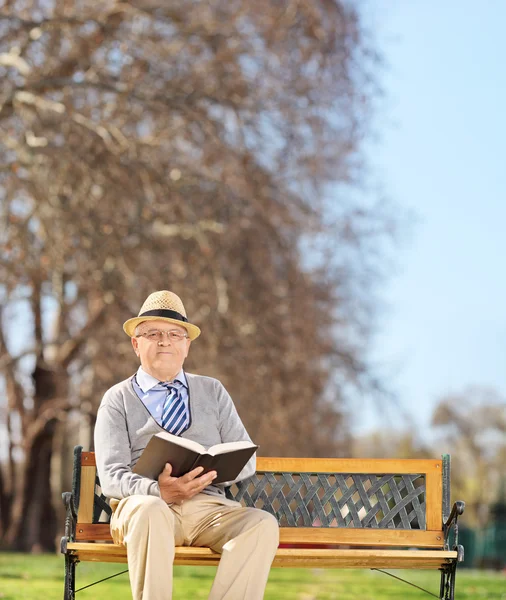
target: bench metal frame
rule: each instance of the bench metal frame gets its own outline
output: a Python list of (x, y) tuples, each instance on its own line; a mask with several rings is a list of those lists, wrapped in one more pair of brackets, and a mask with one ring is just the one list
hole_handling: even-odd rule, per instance
[[(458, 544), (458, 518), (464, 511), (464, 502), (456, 502), (450, 512), (450, 455), (443, 455), (442, 459), (333, 459), (311, 458), (258, 458), (256, 475), (227, 489), (227, 496), (249, 506), (266, 510), (276, 517), (280, 525), (280, 545), (272, 567), (355, 568), (395, 569), (404, 568), (438, 569), (441, 573), (440, 599), (454, 600), (456, 567), (463, 559), (463, 547)], [(74, 448), (73, 491), (62, 494), (66, 510), (65, 534), (61, 541), (61, 551), (65, 557), (65, 577), (64, 600), (75, 600), (76, 564), (81, 561), (127, 562), (125, 547), (113, 544), (109, 528), (111, 509), (101, 491), (96, 469), (94, 452), (82, 452), (81, 445)], [(193, 565), (218, 565), (220, 555), (207, 548), (177, 547), (174, 564)]]

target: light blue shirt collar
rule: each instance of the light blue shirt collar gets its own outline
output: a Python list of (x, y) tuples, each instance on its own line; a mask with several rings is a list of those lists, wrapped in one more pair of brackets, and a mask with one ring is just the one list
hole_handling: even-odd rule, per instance
[[(161, 382), (149, 374), (140, 366), (137, 372), (137, 382), (143, 393), (146, 393)], [(183, 370), (181, 370), (174, 379), (174, 381), (178, 381), (182, 384), (188, 389), (188, 386), (186, 378)]]

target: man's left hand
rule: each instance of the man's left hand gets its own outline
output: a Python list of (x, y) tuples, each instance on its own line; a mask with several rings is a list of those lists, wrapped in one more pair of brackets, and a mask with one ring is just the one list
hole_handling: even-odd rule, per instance
[(203, 467), (198, 467), (180, 477), (175, 477), (171, 476), (172, 470), (170, 463), (166, 463), (166, 466), (158, 478), (161, 498), (168, 503), (182, 504), (183, 501), (191, 498), (202, 491), (206, 487), (218, 476), (215, 470), (202, 475)]

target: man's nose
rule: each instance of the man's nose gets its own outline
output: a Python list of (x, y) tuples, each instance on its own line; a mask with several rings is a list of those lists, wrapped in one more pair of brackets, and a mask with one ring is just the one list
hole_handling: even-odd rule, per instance
[(170, 333), (168, 332), (162, 332), (162, 337), (160, 341), (159, 342), (160, 345), (169, 345), (171, 344)]

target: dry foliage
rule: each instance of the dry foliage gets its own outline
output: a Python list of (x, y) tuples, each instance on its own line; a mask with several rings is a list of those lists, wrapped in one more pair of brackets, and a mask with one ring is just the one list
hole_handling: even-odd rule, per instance
[(432, 417), (432, 425), (436, 428), (438, 439), (437, 443), (452, 455), (452, 492), (453, 500), (462, 499), (466, 502), (465, 520), (467, 524), (477, 527), (481, 530), (486, 526), (490, 517), (490, 507), (500, 500), (500, 488), (506, 481), (506, 399), (493, 389), (476, 386), (471, 386), (458, 393), (450, 394), (440, 399)]
[(377, 59), (364, 38), (357, 12), (345, 2), (312, 1), (112, 2), (29, 2), (0, 2), (0, 218), (2, 226), (0, 363), (6, 400), (1, 415), (4, 463), (0, 478), (0, 533), (4, 544), (25, 549), (52, 546), (57, 530), (60, 489), (67, 486), (69, 446), (79, 440), (88, 446), (95, 412), (105, 388), (130, 375), (136, 366), (129, 340), (121, 331), (121, 322), (136, 313), (149, 292), (168, 288), (182, 296), (189, 316), (204, 332), (192, 348), (188, 369), (220, 378), (229, 389), (250, 432), (265, 454), (331, 455), (346, 452), (347, 429), (343, 415), (348, 390), (376, 384), (365, 359), (372, 314), (372, 290), (378, 274), (378, 243), (389, 235), (393, 220), (382, 205), (369, 205), (349, 191), (362, 178), (360, 143), (367, 132)]
[(385, 428), (373, 431), (354, 440), (353, 446), (354, 454), (358, 456), (410, 458), (432, 458), (448, 453), (451, 458), (451, 503), (460, 500), (465, 501), (464, 523), (483, 531), (491, 517), (490, 508), (502, 499), (501, 491), (506, 483), (506, 400), (493, 389), (471, 385), (460, 392), (441, 397), (434, 409), (431, 422), (432, 429), (429, 434), (421, 435), (420, 429), (404, 429)]

